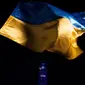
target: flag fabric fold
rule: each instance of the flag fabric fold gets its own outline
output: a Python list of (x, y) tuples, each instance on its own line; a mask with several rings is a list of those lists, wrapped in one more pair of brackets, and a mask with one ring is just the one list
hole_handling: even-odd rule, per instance
[(18, 3), (18, 4), (15, 9), (11, 15), (23, 21), (34, 24), (39, 24), (44, 23), (48, 21), (53, 21), (51, 20), (60, 19), (58, 18), (63, 17), (68, 18), (75, 27), (85, 29), (85, 27), (81, 24), (77, 21), (79, 20), (77, 20), (70, 14), (52, 5), (45, 2), (39, 2), (35, 1), (37, 2), (33, 2), (23, 3), (25, 2), (21, 3)]

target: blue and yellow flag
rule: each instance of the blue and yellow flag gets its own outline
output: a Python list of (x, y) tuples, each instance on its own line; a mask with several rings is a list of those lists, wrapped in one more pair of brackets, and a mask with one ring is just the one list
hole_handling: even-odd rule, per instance
[(77, 46), (77, 40), (76, 42), (77, 37), (81, 36), (84, 32), (85, 26), (77, 20), (74, 16), (74, 15), (68, 13), (52, 5), (45, 2), (26, 2), (22, 1), (18, 3), (18, 4), (3, 26), (2, 27), (0, 31), (0, 34), (7, 37), (8, 38), (20, 44), (29, 48), (34, 51), (39, 52), (43, 52), (41, 51), (47, 50), (51, 52), (58, 52), (66, 56), (67, 56), (68, 59), (73, 59), (80, 55), (83, 51)]

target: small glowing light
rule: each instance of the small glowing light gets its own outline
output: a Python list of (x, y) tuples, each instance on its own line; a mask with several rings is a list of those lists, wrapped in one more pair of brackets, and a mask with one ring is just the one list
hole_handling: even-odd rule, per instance
[(46, 77), (46, 75), (42, 74), (41, 73), (40, 77)]
[(39, 68), (40, 70), (45, 69), (45, 67), (43, 66)]

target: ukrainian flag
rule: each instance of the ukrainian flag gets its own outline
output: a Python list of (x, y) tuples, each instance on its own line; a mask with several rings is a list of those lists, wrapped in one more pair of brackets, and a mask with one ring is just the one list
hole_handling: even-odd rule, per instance
[[(78, 47), (75, 42), (75, 34), (80, 35), (77, 33), (84, 33), (80, 30), (84, 30), (85, 28), (85, 26), (83, 25), (76, 19), (70, 14), (52, 5), (45, 2), (26, 2), (22, 1), (18, 3), (18, 4), (3, 26), (2, 27), (0, 31), (0, 35), (1, 34), (18, 43), (24, 46), (26, 46), (31, 49), (37, 52), (41, 52), (45, 50), (47, 50), (51, 52), (57, 52), (57, 51), (61, 53), (66, 55), (67, 56), (71, 56), (72, 59), (76, 57), (77, 56), (82, 53), (82, 50), (79, 48)], [(75, 27), (73, 28), (77, 28), (75, 31), (69, 26), (67, 30), (66, 27), (64, 27), (68, 25), (69, 22), (71, 24)], [(62, 25), (62, 29), (58, 29), (58, 25), (60, 28), (61, 26), (59, 26), (59, 19), (64, 22), (60, 24)], [(55, 46), (51, 49), (48, 49), (52, 47), (53, 46)], [(74, 32), (73, 34), (72, 36), (72, 32)], [(61, 19), (64, 18), (63, 20)], [(71, 37), (66, 37), (69, 36)], [(54, 45), (52, 44), (55, 43)], [(70, 48), (69, 46), (70, 43)], [(59, 34), (60, 32), (60, 36)], [(66, 51), (65, 49), (66, 47)], [(63, 37), (60, 37), (61, 36)], [(56, 42), (57, 41), (59, 42)]]

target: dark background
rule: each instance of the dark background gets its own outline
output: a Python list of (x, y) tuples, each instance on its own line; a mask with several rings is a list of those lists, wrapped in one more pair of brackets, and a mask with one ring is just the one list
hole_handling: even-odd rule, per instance
[[(84, 71), (85, 65), (85, 57), (84, 59), (85, 54), (85, 53), (84, 53), (77, 58), (73, 60), (70, 60), (70, 61), (63, 57), (55, 53), (51, 53), (47, 52), (46, 51), (41, 54), (39, 53), (35, 53), (23, 47), (19, 47), (21, 48), (13, 48), (15, 52), (15, 50), (18, 51), (14, 53), (11, 50), (10, 53), (11, 53), (10, 56), (13, 53), (15, 57), (17, 55), (22, 57), (18, 57), (20, 59), (15, 58), (13, 59), (17, 59), (17, 61), (18, 65), (16, 65), (16, 69), (15, 70), (12, 66), (11, 69), (15, 72), (9, 71), (10, 67), (9, 68), (7, 67), (8, 63), (7, 65), (2, 65), (3, 68), (8, 71), (7, 75), (6, 72), (1, 75), (5, 75), (6, 76), (2, 77), (1, 82), (5, 82), (5, 83), (9, 82), (12, 84), (10, 85), (16, 84), (17, 81), (18, 83), (18, 85), (22, 84), (23, 85), (29, 85), (30, 79), (32, 79), (30, 85), (34, 85), (33, 84), (37, 85), (37, 81), (38, 69), (40, 61), (44, 61), (48, 63), (47, 65), (48, 73), (48, 85), (64, 85), (62, 84), (69, 85), (85, 85), (85, 69)], [(83, 0), (62, 0), (64, 1), (60, 0), (38, 0), (40, 1), (44, 1), (56, 6), (70, 13), (74, 12), (78, 12), (85, 11), (84, 2)], [(0, 3), (0, 27), (2, 26), (9, 16), (13, 10), (16, 6), (19, 1), (20, 0), (14, 1), (16, 0), (1, 0)], [(10, 44), (12, 44), (10, 41), (9, 43), (5, 43), (5, 47), (6, 45), (10, 45), (11, 46), (7, 48), (10, 50), (12, 45)], [(21, 64), (22, 58), (23, 60), (22, 56), (26, 60), (24, 62), (25, 64), (23, 65)], [(31, 58), (34, 60), (32, 61), (30, 61), (28, 57), (29, 56), (35, 56)], [(13, 56), (9, 57), (10, 62), (12, 61), (11, 60)], [(13, 45), (16, 47), (17, 47), (17, 44)], [(7, 55), (9, 52), (9, 51), (7, 51)], [(30, 63), (29, 65), (28, 60)], [(27, 53), (28, 51), (28, 55)], [(25, 57), (24, 55), (25, 53)], [(21, 61), (19, 60), (21, 59)], [(9, 64), (10, 65), (12, 63)], [(30, 52), (30, 55), (29, 54)], [(25, 73), (26, 72), (28, 73)]]

